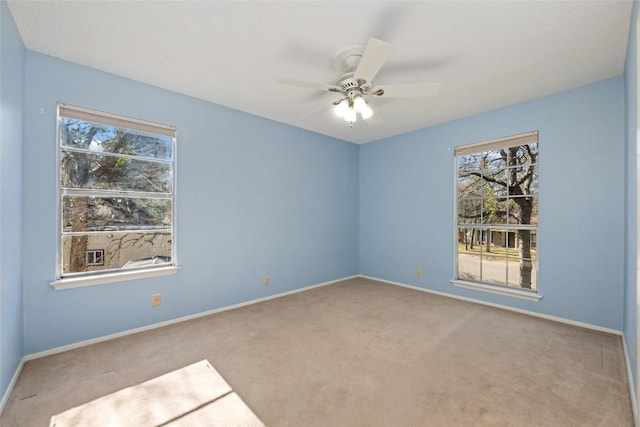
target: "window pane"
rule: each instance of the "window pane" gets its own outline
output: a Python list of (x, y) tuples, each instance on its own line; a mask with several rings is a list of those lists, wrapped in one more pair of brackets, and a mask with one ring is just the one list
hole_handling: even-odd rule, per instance
[(479, 255), (475, 255), (464, 253), (458, 253), (458, 279), (479, 282), (481, 281), (480, 268), (481, 257)]
[(172, 167), (170, 163), (148, 161), (98, 154), (90, 154), (66, 151), (63, 150), (61, 165), (61, 187), (66, 188), (85, 188), (107, 190), (118, 190), (168, 193), (172, 191)]
[(538, 197), (533, 197), (531, 200), (532, 210), (529, 224), (538, 225)]
[(537, 290), (537, 261), (530, 259), (516, 258), (509, 261), (509, 273), (508, 286), (530, 290)]
[(533, 195), (538, 195), (538, 173), (537, 166), (533, 172), (533, 176), (529, 190), (529, 193)]
[(488, 171), (495, 170), (503, 170), (506, 165), (506, 159), (504, 153), (500, 150), (494, 150), (492, 151), (487, 151), (482, 154), (483, 158), (482, 166), (484, 170)]
[(537, 279), (538, 267), (538, 263), (537, 259), (531, 259), (531, 264), (532, 268), (531, 273), (531, 290), (535, 290), (536, 291), (538, 290)]
[(498, 224), (505, 224), (507, 221), (507, 212), (508, 201), (506, 198), (490, 197), (483, 200), (483, 224), (489, 224), (493, 225)]
[(534, 243), (535, 238), (533, 238), (535, 231), (531, 230), (518, 230), (516, 238), (517, 238), (517, 246), (519, 251), (518, 256), (524, 258), (536, 258), (537, 256), (536, 247)]
[(478, 199), (463, 199), (458, 200), (458, 224), (472, 224), (481, 222), (482, 200)]
[(145, 134), (141, 132), (115, 128), (110, 126), (61, 117), (60, 124), (61, 146), (66, 147), (89, 150), (102, 153), (114, 153), (168, 160), (172, 159), (172, 150), (173, 142), (172, 138), (166, 136)]
[(514, 197), (509, 200), (509, 222), (513, 224), (537, 224), (537, 205), (538, 201), (537, 197), (529, 196), (527, 197)]
[(478, 229), (462, 228), (458, 228), (458, 252), (463, 253), (480, 254), (482, 249), (483, 231)]
[(458, 172), (459, 174), (472, 171), (480, 171), (482, 163), (482, 154), (472, 154), (458, 157)]
[(136, 198), (118, 197), (108, 198), (81, 196), (63, 196), (63, 232), (74, 231), (138, 230), (171, 229), (171, 199)]
[(485, 196), (501, 196), (499, 197), (507, 196), (507, 191), (508, 187), (506, 171), (504, 169), (496, 170), (490, 170), (492, 169), (483, 171), (483, 177), (485, 178), (486, 186)]
[(491, 246), (490, 248), (492, 252), (497, 253), (504, 255), (506, 254), (506, 249), (508, 246), (509, 241), (508, 232), (505, 230), (497, 230), (493, 229), (495, 230), (491, 230), (490, 237)]
[(538, 151), (538, 144), (536, 143), (534, 144), (525, 145), (519, 146), (510, 147), (507, 149), (509, 156), (509, 165), (525, 165), (537, 163)]
[(476, 197), (484, 197), (486, 192), (483, 179), (480, 175), (480, 172), (474, 172), (469, 174), (460, 175), (457, 186), (458, 188), (458, 197), (463, 197), (467, 198)]
[(482, 259), (482, 282), (492, 284), (505, 286), (506, 282), (507, 258), (500, 256), (496, 256), (490, 253), (485, 253)]
[(537, 188), (537, 165), (523, 165), (512, 167), (507, 169), (507, 173), (509, 184), (509, 186), (518, 188), (516, 193), (512, 191), (512, 195), (527, 195), (532, 193), (531, 189), (534, 187)]
[[(113, 233), (104, 233), (68, 236), (63, 236), (63, 273), (73, 273), (114, 269), (125, 269), (166, 264), (171, 262), (171, 233), (167, 232), (135, 233), (115, 232)], [(103, 266), (87, 265), (85, 255), (88, 247), (94, 250), (104, 250)]]
[(535, 249), (532, 245), (532, 237), (536, 231), (534, 230), (521, 229), (523, 230), (518, 230), (516, 235), (517, 245), (519, 251), (518, 256), (522, 258), (536, 258)]

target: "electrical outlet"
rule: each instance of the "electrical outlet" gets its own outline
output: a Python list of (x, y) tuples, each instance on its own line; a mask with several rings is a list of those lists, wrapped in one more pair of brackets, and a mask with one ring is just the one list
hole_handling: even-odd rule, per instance
[(263, 279), (264, 286), (268, 286), (270, 282), (270, 279), (268, 275), (266, 276), (264, 276), (264, 281)]
[(152, 297), (152, 306), (155, 307), (160, 306), (161, 304), (161, 294), (153, 294)]
[(423, 272), (422, 268), (417, 268), (416, 273), (417, 277), (422, 277)]

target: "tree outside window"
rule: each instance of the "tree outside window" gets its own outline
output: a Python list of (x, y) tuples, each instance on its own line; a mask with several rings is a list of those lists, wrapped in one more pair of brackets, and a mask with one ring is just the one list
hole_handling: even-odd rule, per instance
[(457, 182), (457, 279), (468, 281), (537, 291), (537, 250), (538, 198), (538, 136), (537, 131), (488, 143), (456, 148)]
[[(175, 128), (65, 105), (59, 105), (60, 220), (61, 224), (60, 239), (61, 263), (58, 277), (134, 268), (174, 265), (173, 230)], [(96, 262), (95, 253), (90, 248), (104, 248), (100, 262)]]

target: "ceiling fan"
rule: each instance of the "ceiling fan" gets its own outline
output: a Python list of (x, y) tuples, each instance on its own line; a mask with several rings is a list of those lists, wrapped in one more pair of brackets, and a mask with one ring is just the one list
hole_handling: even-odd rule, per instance
[[(277, 79), (278, 83), (338, 93), (342, 96), (332, 103), (334, 113), (345, 120), (352, 127), (357, 118), (358, 114), (371, 125), (380, 122), (380, 116), (374, 110), (368, 101), (369, 97), (399, 98), (430, 97), (436, 96), (440, 89), (441, 83), (431, 83), (373, 86), (373, 80), (392, 52), (392, 44), (378, 39), (373, 38), (368, 41), (366, 47), (358, 46), (352, 46), (341, 49), (335, 56), (333, 63), (338, 70), (344, 73), (338, 80), (335, 85), (284, 78)], [(307, 114), (303, 118), (329, 107), (323, 106)]]

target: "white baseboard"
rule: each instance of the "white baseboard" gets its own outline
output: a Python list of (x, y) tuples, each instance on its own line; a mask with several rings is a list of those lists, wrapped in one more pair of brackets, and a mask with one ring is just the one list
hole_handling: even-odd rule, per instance
[(213, 314), (246, 306), (270, 300), (301, 292), (315, 288), (330, 285), (342, 281), (359, 277), (359, 275), (354, 275), (301, 288), (290, 291), (240, 303), (177, 318), (145, 326), (124, 331), (87, 340), (46, 350), (24, 356), (24, 361), (32, 360), (51, 355), (75, 349), (101, 342), (162, 327)]
[(640, 426), (638, 416), (638, 409), (635, 390), (630, 361), (628, 355), (628, 349), (624, 335), (622, 337), (623, 350), (625, 359), (626, 369), (628, 381), (631, 400), (632, 408), (634, 419), (634, 424), (636, 427)]
[(23, 368), (26, 359), (23, 357), (20, 362), (5, 392), (0, 401), (0, 415), (1, 415), (12, 391)]
[(618, 330), (599, 326), (583, 322), (576, 321), (569, 319), (544, 314), (527, 310), (520, 309), (508, 306), (456, 295), (432, 290), (415, 286), (364, 275), (359, 275), (359, 277), (403, 287), (425, 292), (451, 298), (484, 305), (507, 310), (545, 319), (581, 327), (594, 330), (622, 336), (623, 332)]

